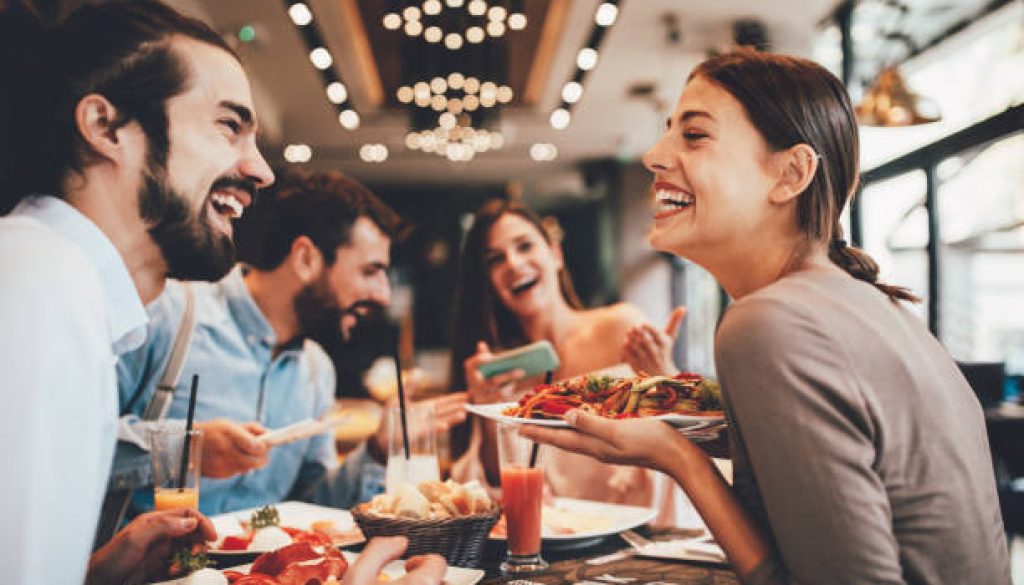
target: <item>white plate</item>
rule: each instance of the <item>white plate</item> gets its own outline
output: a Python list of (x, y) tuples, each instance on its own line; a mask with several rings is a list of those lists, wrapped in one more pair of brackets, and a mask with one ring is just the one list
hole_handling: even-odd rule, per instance
[[(466, 409), (473, 414), (501, 422), (516, 424), (532, 424), (541, 426), (565, 428), (569, 426), (563, 419), (529, 419), (504, 415), (502, 412), (509, 407), (516, 406), (518, 402), (508, 402), (487, 404), (483, 405), (473, 404), (467, 404)], [(672, 413), (648, 417), (657, 420), (662, 420), (675, 427), (685, 429), (690, 432), (724, 420), (722, 416), (711, 416), (689, 415)]]
[[(287, 501), (274, 505), (279, 513), (281, 526), (309, 531), (313, 522), (334, 521), (333, 531), (345, 532), (357, 529), (350, 511), (295, 501)], [(218, 540), (211, 548), (210, 553), (219, 556), (244, 556), (270, 551), (266, 550), (226, 551), (218, 549), (225, 536), (241, 536), (245, 534), (241, 521), (248, 522), (257, 508), (210, 516), (218, 534)], [(360, 539), (353, 539), (352, 544), (359, 543)]]
[[(573, 528), (573, 522), (579, 529), (572, 533), (556, 533), (554, 528), (545, 522), (545, 516), (542, 510), (542, 539), (548, 542), (566, 542), (599, 538), (616, 534), (622, 531), (640, 526), (653, 520), (657, 513), (657, 509), (567, 498), (555, 498), (553, 506), (545, 506), (545, 510), (555, 509), (560, 516), (558, 520), (562, 526)], [(504, 536), (490, 536), (495, 540), (505, 540)]]
[[(443, 578), (446, 585), (474, 585), (484, 577), (485, 573), (482, 569), (473, 569), (449, 566), (446, 571)], [(405, 574), (404, 561), (394, 561), (384, 566), (381, 572), (391, 580), (395, 580)], [(154, 585), (187, 585), (186, 577), (175, 580), (151, 584)], [(341, 551), (351, 566), (358, 558), (358, 553), (347, 551)], [(247, 573), (251, 567), (251, 563), (225, 569)]]

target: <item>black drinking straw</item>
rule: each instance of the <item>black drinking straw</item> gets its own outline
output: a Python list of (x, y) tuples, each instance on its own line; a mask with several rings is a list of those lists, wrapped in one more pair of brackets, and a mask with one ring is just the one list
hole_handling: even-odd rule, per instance
[(178, 487), (179, 491), (184, 490), (187, 476), (190, 447), (191, 432), (193, 425), (198, 385), (198, 374), (194, 374), (192, 378), (191, 389), (186, 424), (184, 443), (180, 468), (180, 474), (178, 480)]
[[(539, 444), (535, 442), (532, 447), (530, 457), (529, 463), (529, 467), (531, 468), (535, 467), (537, 460), (539, 452)], [(547, 371), (545, 377), (544, 384), (548, 385), (552, 383), (553, 377), (553, 371)]]
[(404, 454), (406, 460), (410, 460), (410, 443), (407, 423), (406, 402), (399, 355), (399, 336), (396, 332), (393, 356), (395, 366), (398, 392), (400, 415)]

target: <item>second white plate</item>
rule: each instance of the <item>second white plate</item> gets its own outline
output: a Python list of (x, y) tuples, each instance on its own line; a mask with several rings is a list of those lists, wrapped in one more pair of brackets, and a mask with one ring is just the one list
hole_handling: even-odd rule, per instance
[[(479, 416), (498, 421), (514, 424), (531, 424), (550, 427), (569, 427), (563, 419), (529, 419), (504, 415), (504, 410), (517, 404), (516, 402), (503, 402), (482, 405), (476, 404), (466, 404), (466, 410)], [(675, 427), (690, 431), (699, 429), (722, 421), (724, 417), (711, 415), (706, 416), (677, 414), (673, 413), (648, 417), (658, 420), (662, 420)]]
[[(566, 542), (599, 538), (616, 534), (624, 530), (635, 528), (653, 520), (657, 514), (657, 509), (569, 498), (555, 498), (553, 506), (545, 505), (542, 515), (542, 537), (545, 542)], [(492, 531), (491, 539), (504, 540), (505, 536), (495, 536)]]

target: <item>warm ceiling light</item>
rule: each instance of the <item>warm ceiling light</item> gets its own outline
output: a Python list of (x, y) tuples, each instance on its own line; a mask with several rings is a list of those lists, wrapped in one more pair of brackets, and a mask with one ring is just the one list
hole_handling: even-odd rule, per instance
[(447, 82), (449, 87), (454, 90), (458, 90), (462, 88), (465, 81), (465, 77), (461, 73), (457, 72), (454, 72), (448, 75)]
[(507, 11), (504, 7), (500, 6), (493, 6), (487, 10), (487, 15), (488, 19), (492, 21), (501, 21), (505, 19), (507, 15)]
[(583, 70), (589, 70), (593, 69), (597, 62), (598, 58), (598, 54), (595, 49), (588, 47), (584, 47), (579, 52), (577, 58), (577, 66)]
[(492, 93), (488, 94), (484, 94), (482, 93), (480, 97), (480, 103), (482, 107), (488, 108), (493, 107), (496, 102), (496, 95)]
[(492, 97), (496, 97), (497, 87), (496, 83), (489, 81), (487, 81), (482, 83), (480, 87), (480, 93), (482, 98), (485, 95), (491, 95)]
[(496, 96), (498, 101), (503, 104), (508, 103), (513, 99), (513, 91), (508, 85), (503, 85), (497, 88)]
[(406, 147), (412, 150), (418, 150), (420, 146), (420, 135), (415, 132), (409, 132), (405, 138), (405, 143)]
[(301, 2), (299, 2), (291, 5), (288, 10), (289, 15), (294, 24), (298, 26), (306, 26), (311, 22), (313, 17), (311, 12), (307, 5)]
[(445, 46), (450, 50), (457, 50), (461, 48), (463, 44), (463, 37), (459, 34), (453, 32), (446, 35), (445, 38)]
[(521, 30), (525, 29), (527, 22), (527, 17), (522, 13), (514, 13), (509, 16), (507, 21), (508, 27), (512, 30)]
[(396, 13), (388, 13), (384, 15), (382, 22), (385, 28), (389, 30), (396, 30), (400, 28), (402, 24), (402, 20), (401, 16)]
[(487, 24), (486, 29), (488, 34), (493, 37), (500, 37), (504, 34), (506, 29), (505, 25), (502, 21), (492, 20)]
[(411, 37), (418, 36), (423, 30), (423, 25), (418, 21), (410, 21), (405, 24), (404, 30), (407, 35)]
[(611, 3), (605, 2), (600, 5), (595, 15), (595, 22), (600, 26), (607, 27), (612, 25), (616, 21), (618, 14), (618, 10), (617, 6)]
[(468, 95), (463, 98), (463, 106), (465, 110), (470, 112), (474, 111), (479, 108), (480, 103), (479, 98), (475, 95)]
[(433, 93), (437, 94), (441, 94), (448, 90), (448, 86), (446, 80), (442, 77), (438, 76), (433, 78), (430, 83), (430, 89)]
[(420, 20), (421, 16), (421, 12), (419, 8), (415, 6), (409, 6), (403, 10), (403, 17), (408, 21), (416, 21)]
[(467, 77), (463, 85), (463, 89), (465, 93), (470, 94), (474, 94), (478, 92), (480, 88), (480, 81), (475, 77)]
[(290, 144), (285, 147), (283, 154), (284, 159), (290, 163), (304, 163), (311, 160), (312, 154), (311, 147), (305, 144)]
[(442, 39), (443, 33), (442, 29), (437, 26), (430, 26), (425, 29), (424, 34), (424, 38), (427, 42), (434, 43), (438, 43)]
[(462, 1), (464, 0), (446, 0), (446, 3), (449, 7), (454, 8), (458, 8), (462, 6), (464, 2)]
[(326, 88), (327, 97), (332, 103), (339, 104), (343, 103), (347, 98), (348, 95), (346, 87), (340, 82), (335, 81), (329, 84)]
[(428, 93), (428, 95), (424, 96), (417, 94), (414, 99), (416, 105), (424, 108), (430, 106), (431, 98)]
[(328, 69), (333, 63), (333, 59), (329, 51), (323, 47), (318, 47), (310, 51), (309, 58), (312, 63), (317, 69), (324, 70)]
[(911, 91), (903, 80), (896, 68), (890, 67), (880, 73), (874, 83), (865, 93), (860, 104), (855, 108), (857, 119), (862, 124), (870, 126), (899, 127), (935, 122), (941, 119), (938, 108), (933, 102)]
[(364, 144), (360, 149), (360, 156), (363, 161), (374, 163), (381, 163), (387, 160), (388, 154), (388, 150), (385, 145), (377, 143), (373, 143), (369, 144)]
[(422, 5), (422, 9), (424, 14), (431, 15), (436, 15), (440, 13), (442, 9), (442, 5), (440, 0), (425, 0)]
[(557, 156), (557, 149), (553, 144), (547, 143), (534, 143), (530, 149), (530, 155), (533, 160), (539, 162), (545, 162), (554, 160)]
[(456, 116), (449, 112), (444, 112), (439, 116), (438, 121), (439, 126), (445, 130), (449, 130), (453, 129), (456, 125), (457, 121)]
[(571, 115), (569, 111), (564, 108), (558, 108), (552, 112), (550, 119), (550, 123), (553, 128), (557, 130), (565, 129), (569, 124), (571, 120)]
[(583, 86), (579, 83), (575, 81), (571, 81), (566, 83), (562, 91), (562, 99), (567, 103), (573, 104), (579, 100), (583, 92)]
[(448, 99), (447, 108), (449, 112), (455, 115), (460, 114), (463, 110), (463, 104), (461, 99), (455, 98)]
[(345, 128), (349, 130), (353, 130), (359, 127), (360, 121), (359, 115), (354, 110), (346, 109), (339, 114), (339, 123)]
[(436, 111), (441, 111), (446, 110), (447, 106), (447, 99), (442, 95), (434, 95), (431, 99), (430, 104), (432, 108)]
[(468, 5), (467, 9), (470, 14), (474, 16), (481, 16), (485, 13), (487, 9), (487, 3), (483, 0), (471, 0)]
[(479, 43), (483, 41), (485, 37), (485, 32), (481, 27), (477, 26), (472, 26), (467, 29), (465, 34), (468, 41), (475, 44)]
[(396, 92), (396, 96), (399, 101), (404, 104), (408, 104), (415, 98), (414, 91), (411, 87), (407, 86), (401, 86)]

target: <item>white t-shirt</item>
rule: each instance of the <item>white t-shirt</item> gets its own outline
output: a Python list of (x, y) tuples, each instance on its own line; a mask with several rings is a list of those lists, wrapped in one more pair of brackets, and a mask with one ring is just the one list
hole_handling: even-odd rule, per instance
[(58, 198), (42, 196), (25, 199), (9, 216), (0, 218), (0, 376), (0, 465), (4, 478), (0, 483), (0, 515), (6, 527), (0, 543), (0, 567), (4, 567), (5, 584), (81, 583), (84, 578), (107, 480), (116, 436), (117, 414), (117, 389), (114, 365), (117, 353), (137, 346), (145, 336), (146, 314), (122, 258), (98, 227), (73, 207)]

